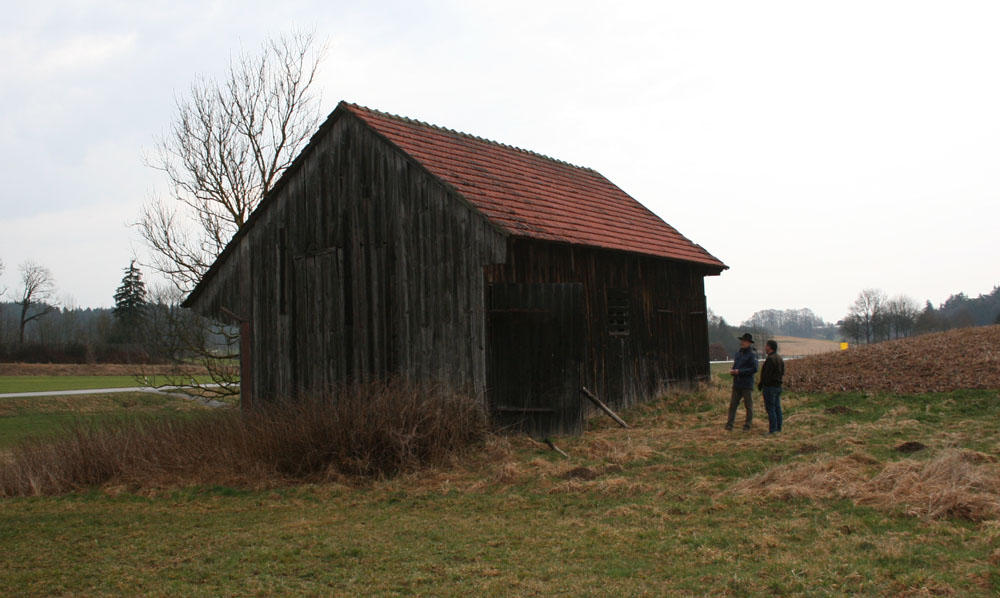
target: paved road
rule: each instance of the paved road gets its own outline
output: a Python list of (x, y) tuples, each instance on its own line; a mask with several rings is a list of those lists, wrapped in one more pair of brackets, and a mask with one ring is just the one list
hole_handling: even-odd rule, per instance
[[(15, 393), (6, 393), (0, 394), (0, 399), (9, 398), (17, 398), (40, 397), (76, 395), (100, 394), (130, 392), (140, 392), (164, 394), (194, 400), (213, 407), (225, 406), (225, 403), (218, 401), (176, 392), (185, 387), (171, 386), (162, 387), (133, 387), (51, 391)], [(204, 387), (215, 387), (220, 385), (214, 384), (208, 384)]]

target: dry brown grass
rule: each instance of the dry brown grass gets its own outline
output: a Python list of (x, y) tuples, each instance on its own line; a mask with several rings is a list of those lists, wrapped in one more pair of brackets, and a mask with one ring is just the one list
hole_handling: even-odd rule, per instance
[(223, 484), (257, 488), (287, 483), (383, 478), (425, 466), (445, 463), (456, 454), (484, 441), (488, 423), (479, 403), (432, 386), (419, 387), (390, 383), (344, 387), (328, 396), (262, 407), (246, 416), (234, 411), (213, 412), (200, 417), (127, 420), (72, 425), (65, 435), (52, 440), (28, 442), (14, 448), (7, 463), (0, 465), (0, 496), (47, 495), (100, 486), (123, 486), (133, 489), (200, 484)]
[(991, 455), (965, 449), (950, 449), (929, 460), (906, 459), (889, 463), (876, 470), (877, 460), (862, 453), (801, 463), (782, 465), (737, 483), (728, 490), (739, 496), (765, 497), (783, 500), (801, 498), (808, 499), (849, 498), (859, 505), (871, 506), (884, 510), (901, 510), (907, 515), (932, 519), (958, 518), (970, 521), (994, 520), (1000, 517), (1000, 469)]

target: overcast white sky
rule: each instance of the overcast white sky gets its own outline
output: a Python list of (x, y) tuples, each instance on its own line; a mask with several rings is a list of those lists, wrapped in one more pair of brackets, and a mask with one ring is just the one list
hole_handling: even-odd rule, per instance
[(159, 174), (143, 165), (142, 154), (170, 122), (175, 94), (183, 94), (196, 74), (223, 73), (230, 52), (257, 46), (267, 35), (297, 27), (313, 28), (332, 45), (320, 78), (325, 113), (340, 99), (462, 130), (594, 168), (731, 267), (720, 277), (707, 279), (708, 306), (735, 323), (759, 309), (810, 307), (827, 320), (839, 320), (860, 289), (871, 286), (938, 303), (954, 292), (985, 293), (1000, 283), (997, 204), (1000, 184), (1000, 2), (842, 1), (556, 2), (509, 0), (502, 2), (187, 2), (3, 1), (0, 41), (0, 257), (7, 265), (0, 287), (16, 288), (17, 264), (30, 258), (52, 269), (61, 294), (81, 306), (109, 306), (126, 264), (141, 247), (128, 224), (152, 191), (165, 188)]

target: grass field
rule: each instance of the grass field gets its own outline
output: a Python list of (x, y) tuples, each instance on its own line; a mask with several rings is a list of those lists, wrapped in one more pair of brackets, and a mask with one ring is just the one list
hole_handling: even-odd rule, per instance
[[(922, 506), (907, 498), (891, 504), (859, 504), (857, 497), (842, 492), (852, 481), (804, 479), (787, 497), (754, 490), (761, 474), (792, 473), (829, 465), (829, 476), (851, 473), (864, 481), (897, 464), (927, 464), (955, 447), (977, 452), (978, 466), (994, 475), (1000, 449), (1000, 402), (996, 390), (915, 396), (819, 395), (785, 397), (786, 432), (774, 438), (762, 434), (767, 424), (758, 419), (753, 433), (723, 431), (727, 391), (719, 377), (715, 387), (698, 393), (680, 394), (622, 413), (634, 428), (621, 430), (604, 417), (593, 420), (584, 436), (553, 439), (571, 458), (565, 459), (531, 439), (492, 439), (479, 456), (445, 468), (359, 486), (337, 484), (264, 489), (210, 487), (133, 492), (126, 488), (108, 488), (58, 498), (25, 498), (0, 500), (0, 596), (809, 596), (995, 596), (1000, 590), (1000, 522), (920, 516)], [(921, 441), (928, 449), (906, 456), (893, 449), (904, 441)], [(79, 410), (76, 398), (51, 412)], [(835, 465), (849, 462), (853, 468), (840, 473)], [(824, 482), (834, 482), (830, 492), (821, 492)], [(111, 402), (93, 408), (117, 410)], [(168, 403), (143, 409), (176, 408)]]
[[(125, 388), (169, 384), (173, 378), (158, 376), (145, 379), (137, 379), (133, 376), (0, 376), (0, 394), (51, 391), (60, 391), (113, 388)], [(211, 379), (206, 376), (193, 377), (197, 382), (210, 383)]]
[(208, 409), (199, 403), (181, 398), (151, 393), (125, 393), (53, 397), (0, 398), (0, 457), (4, 450), (30, 436), (41, 437), (57, 433), (74, 420), (83, 419), (93, 421), (110, 418), (139, 416), (145, 417), (197, 412)]
[(0, 376), (0, 394), (11, 393), (54, 391), (113, 388), (123, 388), (141, 386), (134, 376)]

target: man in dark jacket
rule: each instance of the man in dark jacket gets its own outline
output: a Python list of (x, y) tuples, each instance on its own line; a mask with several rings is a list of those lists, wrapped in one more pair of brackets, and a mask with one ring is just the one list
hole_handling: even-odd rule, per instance
[(769, 434), (773, 434), (782, 430), (782, 413), (780, 401), (784, 368), (783, 358), (777, 353), (778, 346), (775, 340), (768, 340), (765, 349), (767, 356), (764, 364), (761, 369), (761, 374), (758, 389), (762, 391), (769, 422)]
[(750, 430), (753, 416), (752, 395), (754, 373), (758, 370), (757, 356), (752, 347), (753, 339), (749, 333), (745, 333), (742, 337), (738, 337), (742, 346), (736, 354), (730, 373), (733, 377), (733, 385), (726, 426), (726, 430), (732, 430), (737, 410), (741, 400), (745, 403), (746, 417), (743, 427), (744, 430)]

